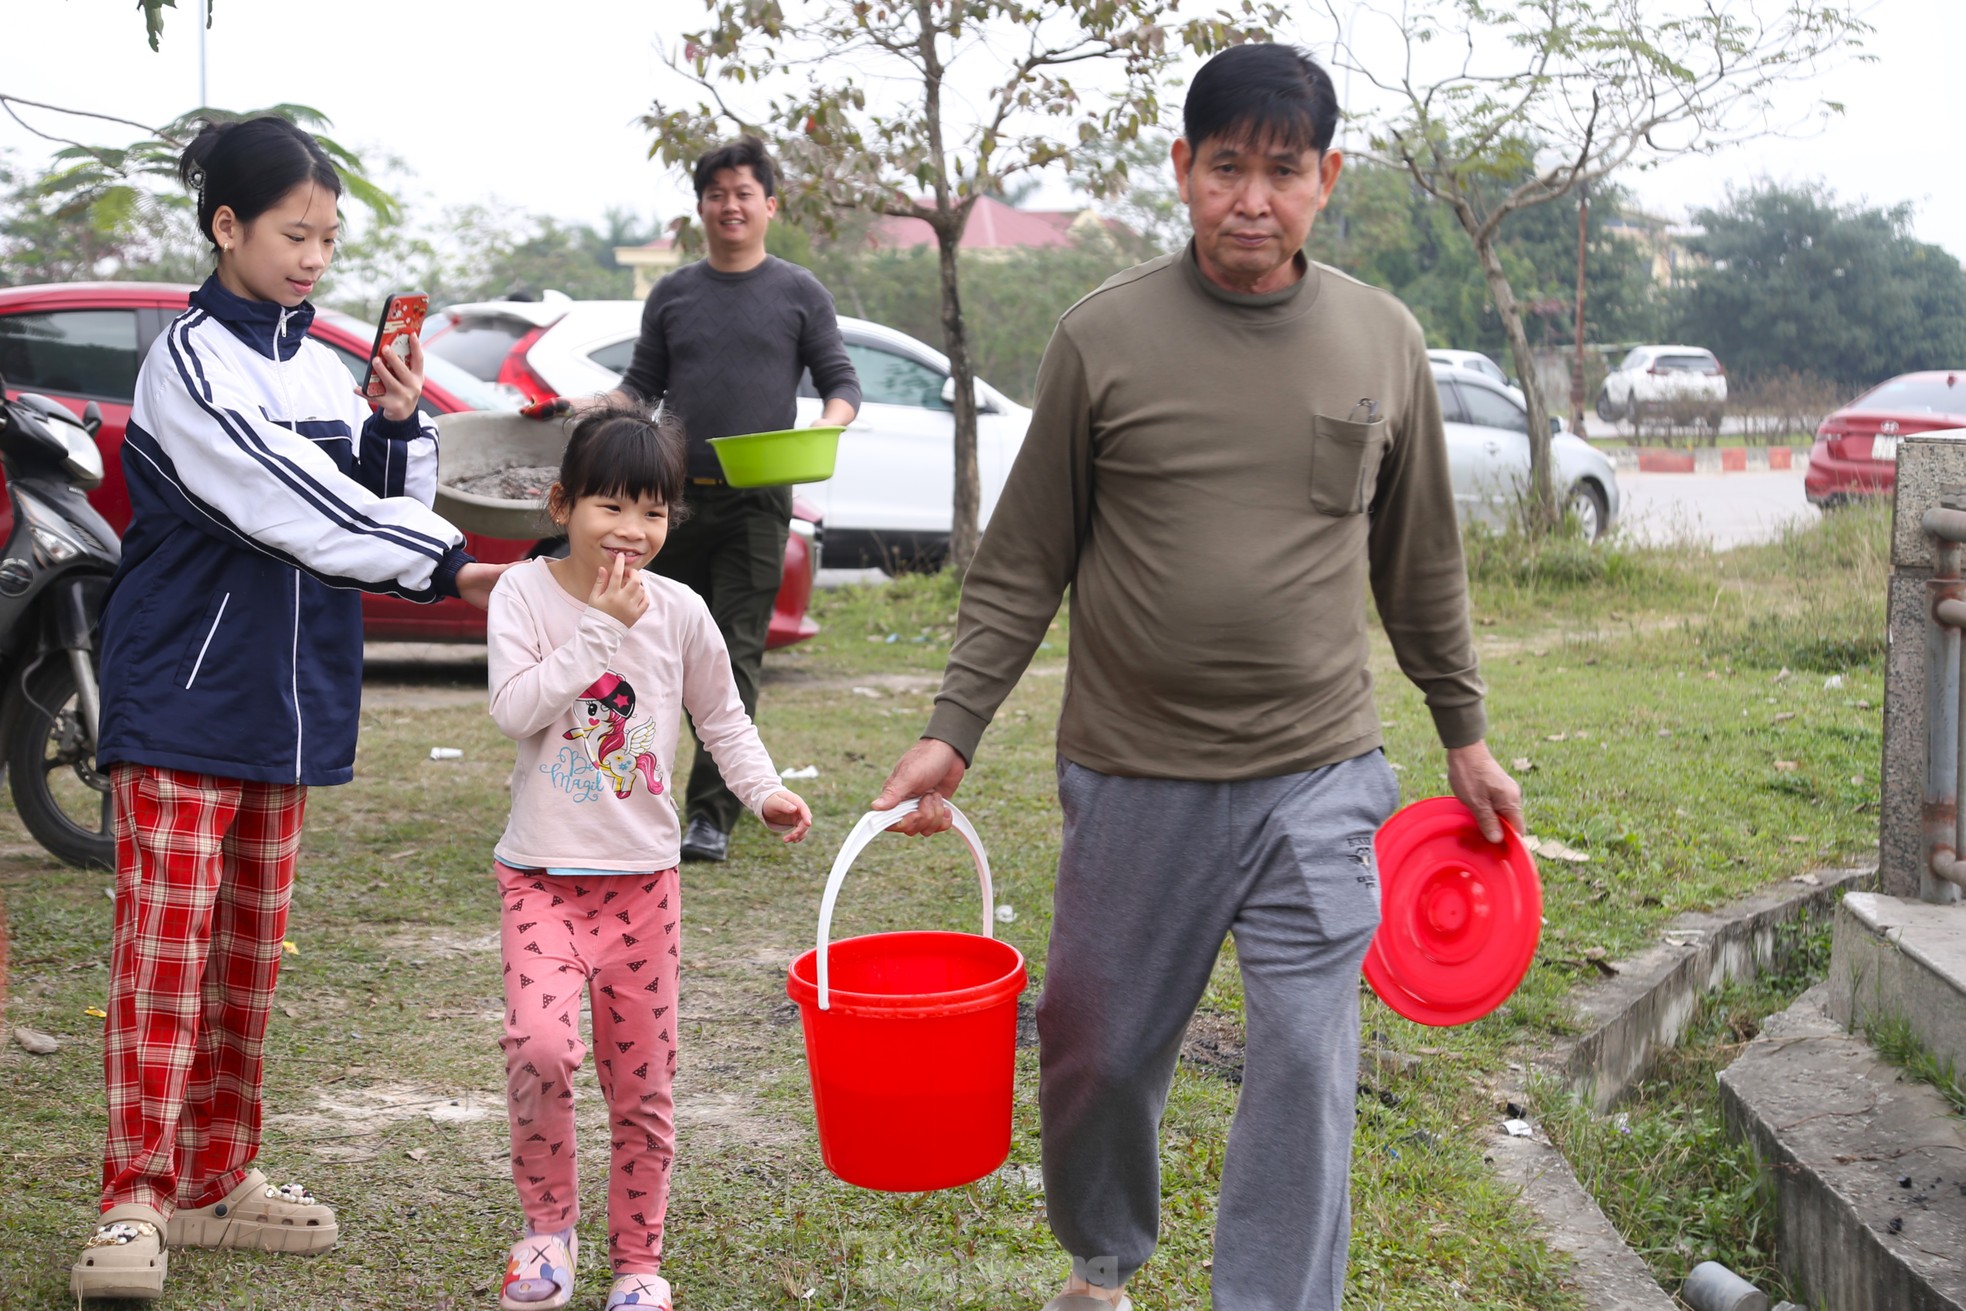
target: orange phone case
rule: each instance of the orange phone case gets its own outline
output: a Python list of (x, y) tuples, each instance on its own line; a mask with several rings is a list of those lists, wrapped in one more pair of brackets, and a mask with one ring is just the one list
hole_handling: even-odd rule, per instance
[(384, 393), (383, 383), (376, 373), (373, 361), (386, 349), (393, 349), (399, 340), (419, 333), (427, 315), (430, 298), (424, 293), (405, 293), (391, 296), (386, 302), (372, 349), (369, 356), (370, 366), (364, 385), (364, 394), (371, 399), (380, 399)]

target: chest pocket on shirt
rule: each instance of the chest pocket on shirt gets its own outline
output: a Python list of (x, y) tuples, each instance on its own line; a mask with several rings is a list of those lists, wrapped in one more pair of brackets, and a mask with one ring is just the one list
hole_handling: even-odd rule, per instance
[(1315, 509), (1324, 514), (1341, 517), (1361, 513), (1369, 506), (1376, 491), (1378, 474), (1388, 443), (1386, 421), (1381, 417), (1365, 423), (1319, 415), (1314, 417), (1311, 469), (1311, 500)]

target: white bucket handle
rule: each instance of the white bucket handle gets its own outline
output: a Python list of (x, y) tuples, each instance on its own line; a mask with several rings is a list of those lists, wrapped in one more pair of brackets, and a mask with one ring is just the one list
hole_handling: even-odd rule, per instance
[[(879, 834), (918, 810), (919, 798), (909, 798), (888, 811), (871, 811), (862, 816), (848, 835), (833, 864), (822, 900), (817, 930), (817, 1004), (821, 1011), (830, 1009), (828, 949), (832, 914), (845, 877), (853, 861)], [(993, 938), (994, 904), (991, 875), (986, 853), (973, 825), (955, 805), (945, 800), (953, 826), (968, 846), (977, 870), (983, 904), (981, 921), (983, 937)]]

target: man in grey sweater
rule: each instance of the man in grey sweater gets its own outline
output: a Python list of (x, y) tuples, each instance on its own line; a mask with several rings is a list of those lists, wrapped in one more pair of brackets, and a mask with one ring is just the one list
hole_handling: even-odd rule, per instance
[(1041, 366), (1031, 427), (964, 586), (956, 639), (929, 727), (893, 770), (874, 809), (920, 797), (902, 832), (937, 832), (989, 720), (1023, 672), (1069, 586), (1073, 632), (1057, 743), (1064, 828), (1039, 1024), (1043, 1163), (1050, 1223), (1073, 1268), (1046, 1311), (1127, 1309), (1124, 1283), (1152, 1254), (1159, 1224), (1158, 1129), (1183, 1037), (1226, 935), (1234, 934), (1246, 999), (1247, 1060), (1224, 1166), (1211, 1281), (1216, 1311), (1337, 1311), (1345, 1282), (1360, 964), (1379, 919), (1372, 833), (1399, 802), (1371, 695), (1366, 620), (1368, 582), (1403, 672), (1422, 689), (1448, 757), (1449, 783), (1492, 839), (1520, 820), (1520, 792), (1489, 752), (1438, 399), (1419, 326), (1394, 298), (1305, 260), (1301, 248), (1341, 169), (1331, 79), (1300, 50), (1258, 44), (1218, 54), (1193, 79), (1172, 160), (1195, 234), (1186, 250), (1117, 275), (1063, 316)]
[[(790, 487), (734, 488), (727, 485), (709, 439), (792, 427), (800, 379), (808, 369), (825, 404), (817, 425), (844, 426), (853, 420), (861, 399), (860, 386), (839, 330), (832, 296), (809, 271), (765, 253), (766, 230), (777, 208), (774, 167), (761, 141), (747, 136), (705, 154), (695, 165), (694, 180), (707, 257), (664, 276), (649, 295), (631, 365), (617, 389), (571, 408), (604, 403), (645, 408), (658, 402), (685, 425), (689, 464), (689, 518), (674, 526), (651, 568), (702, 594), (730, 652), (733, 673), (746, 712), (755, 717), (766, 637), (781, 574), (791, 512)], [(729, 834), (743, 809), (699, 740), (687, 787), (682, 859), (720, 862), (727, 855)]]

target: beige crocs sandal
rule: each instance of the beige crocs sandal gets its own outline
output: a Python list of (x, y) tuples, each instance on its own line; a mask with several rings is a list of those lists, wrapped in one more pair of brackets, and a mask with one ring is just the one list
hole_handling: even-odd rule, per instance
[(619, 1275), (614, 1281), (602, 1311), (673, 1311), (673, 1293), (667, 1280), (658, 1275), (632, 1274)]
[(319, 1252), (335, 1245), (338, 1230), (334, 1212), (314, 1199), (300, 1184), (272, 1187), (256, 1168), (224, 1199), (202, 1208), (177, 1210), (167, 1223), (164, 1239), (169, 1247), (194, 1247), (220, 1249), (244, 1249), (303, 1254)]
[(156, 1299), (161, 1296), (169, 1262), (163, 1243), (164, 1219), (156, 1210), (144, 1204), (120, 1204), (103, 1213), (71, 1271), (70, 1292), (78, 1298)]
[(1061, 1294), (1045, 1304), (1043, 1311), (1131, 1311), (1132, 1305), (1130, 1298), (1123, 1294), (1116, 1304), (1105, 1299), (1085, 1294)]

